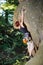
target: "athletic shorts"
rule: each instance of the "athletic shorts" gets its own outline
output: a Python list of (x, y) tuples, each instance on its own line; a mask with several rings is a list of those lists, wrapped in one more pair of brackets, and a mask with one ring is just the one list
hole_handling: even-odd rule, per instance
[(27, 44), (28, 51), (31, 51), (31, 53), (34, 48), (34, 44), (33, 41), (28, 41)]
[(29, 33), (24, 33), (23, 39), (27, 38), (28, 40), (29, 36)]

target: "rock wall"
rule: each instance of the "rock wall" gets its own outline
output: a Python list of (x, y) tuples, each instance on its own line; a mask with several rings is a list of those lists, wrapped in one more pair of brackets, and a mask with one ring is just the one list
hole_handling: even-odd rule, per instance
[(35, 44), (39, 44), (39, 41), (42, 40), (43, 40), (43, 0), (22, 0), (22, 3), (21, 1), (17, 8), (15, 12), (14, 13), (13, 22), (14, 20), (13, 25), (15, 28), (14, 22), (15, 24), (15, 21), (19, 19), (19, 15), (22, 8), (24, 6), (26, 10), (26, 13), (24, 14), (25, 16), (24, 17), (24, 21), (27, 26), (27, 28), (31, 33), (33, 40), (35, 43)]
[(40, 45), (39, 49), (34, 57), (35, 58), (33, 58), (24, 65), (43, 65), (43, 40)]
[[(43, 65), (43, 40), (42, 42), (43, 38), (43, 0), (23, 0), (21, 1), (19, 0), (20, 3), (17, 8), (15, 12), (14, 13), (13, 22), (14, 20), (13, 24), (14, 28), (16, 26), (14, 25), (16, 20), (20, 19), (19, 18), (19, 15), (21, 10), (23, 6), (26, 8), (26, 13), (24, 14), (25, 16), (24, 17), (24, 21), (27, 26), (27, 28), (31, 33), (33, 40), (35, 43), (36, 44), (42, 43), (39, 45), (39, 49), (33, 59), (32, 59), (25, 64), (28, 65)], [(42, 40), (41, 41), (41, 42), (38, 41)]]

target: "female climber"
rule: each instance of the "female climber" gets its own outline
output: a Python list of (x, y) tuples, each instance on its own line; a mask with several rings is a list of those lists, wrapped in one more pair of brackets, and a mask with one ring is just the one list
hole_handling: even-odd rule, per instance
[(19, 16), (20, 20), (15, 22), (15, 25), (17, 28), (18, 29), (24, 34), (23, 39), (23, 43), (26, 43), (27, 45), (28, 52), (31, 59), (31, 56), (34, 56), (35, 54), (34, 45), (31, 34), (30, 33), (27, 29), (27, 27), (24, 22), (24, 11), (26, 10), (22, 9), (21, 14), (20, 18)]

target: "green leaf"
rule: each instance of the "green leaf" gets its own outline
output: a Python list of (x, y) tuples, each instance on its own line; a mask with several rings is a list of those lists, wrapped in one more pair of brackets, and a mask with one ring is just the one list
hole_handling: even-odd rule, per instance
[(7, 2), (7, 3), (2, 4), (1, 7), (3, 10), (10, 10), (14, 9), (14, 10), (18, 7), (16, 5), (12, 4), (11, 4)]

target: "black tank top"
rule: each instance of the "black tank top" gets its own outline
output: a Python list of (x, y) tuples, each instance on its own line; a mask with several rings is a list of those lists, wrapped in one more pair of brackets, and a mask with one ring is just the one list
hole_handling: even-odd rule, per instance
[(21, 26), (20, 31), (23, 33), (27, 33), (29, 31), (24, 27), (25, 28), (22, 27)]
[(25, 28), (21, 27), (20, 30), (20, 32), (24, 33), (22, 34), (28, 33), (28, 36), (31, 37), (31, 40), (32, 38), (31, 33), (26, 29), (28, 28), (23, 27)]

